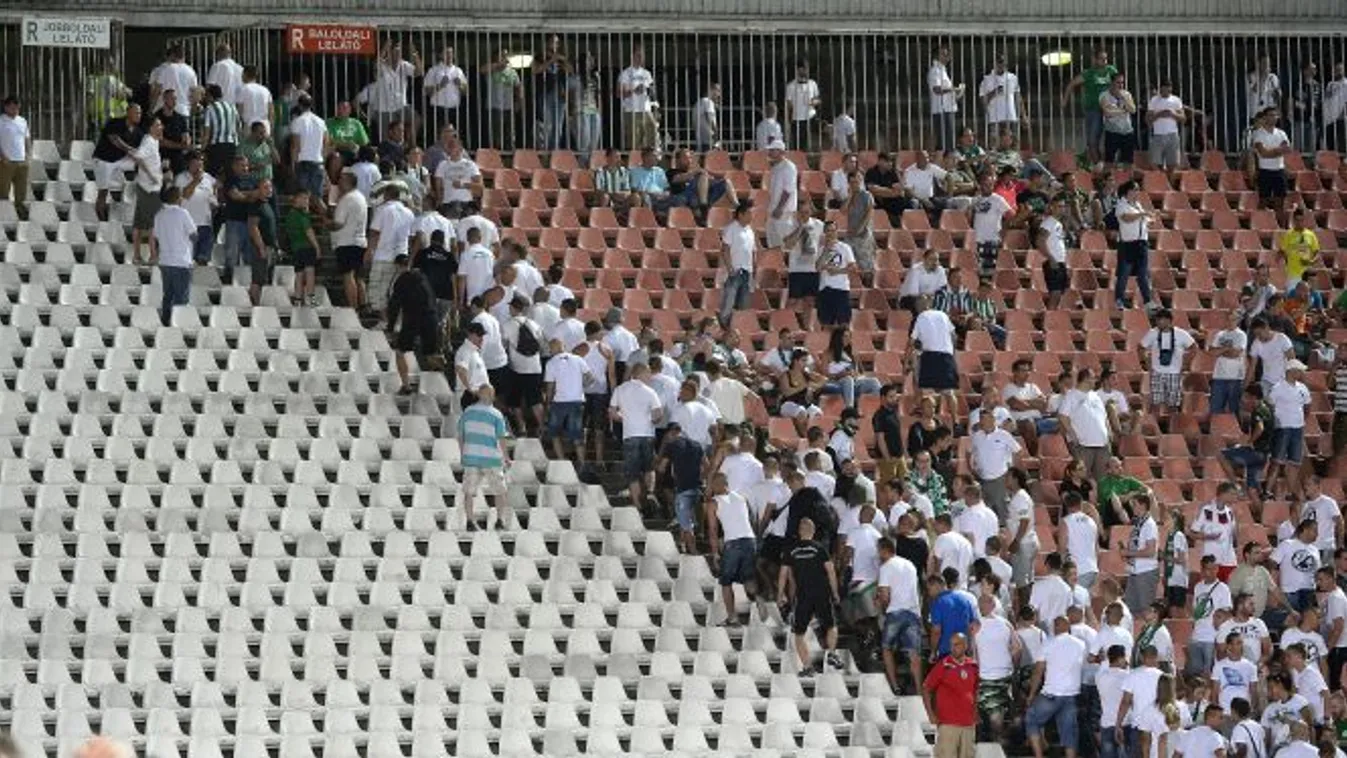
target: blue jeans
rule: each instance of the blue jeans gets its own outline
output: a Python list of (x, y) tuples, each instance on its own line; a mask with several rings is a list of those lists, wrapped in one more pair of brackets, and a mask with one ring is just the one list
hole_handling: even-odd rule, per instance
[(247, 221), (227, 220), (225, 224), (224, 269), (222, 275), (224, 287), (233, 285), (234, 268), (242, 263), (249, 263), (255, 254), (248, 230)]
[(1041, 736), (1044, 727), (1050, 722), (1055, 722), (1058, 735), (1058, 741), (1061, 746), (1074, 751), (1077, 747), (1077, 698), (1073, 696), (1054, 696), (1040, 693), (1030, 705), (1025, 718), (1026, 734), (1030, 737)]
[(749, 271), (741, 269), (730, 274), (725, 280), (721, 298), (719, 317), (722, 325), (728, 325), (733, 310), (743, 310), (747, 308), (751, 283), (751, 277)]
[(878, 394), (882, 386), (880, 382), (873, 377), (864, 376), (858, 377), (849, 376), (826, 382), (821, 389), (821, 394), (841, 394), (847, 407), (855, 408), (857, 395), (863, 395)]
[(1299, 613), (1315, 601), (1315, 589), (1304, 589), (1291, 592), (1285, 593), (1288, 602), (1292, 609)]
[(1229, 448), (1221, 452), (1224, 458), (1234, 466), (1244, 468), (1246, 486), (1252, 489), (1258, 487), (1260, 475), (1267, 459), (1265, 455), (1246, 445)]
[(1099, 754), (1100, 758), (1125, 758), (1123, 752), (1125, 745), (1118, 744), (1116, 736), (1116, 730), (1112, 727), (1102, 727), (1100, 733), (1100, 737)]
[(197, 236), (193, 246), (193, 258), (197, 263), (208, 264), (211, 259), (216, 239), (215, 229), (209, 225), (197, 226)]
[(746, 583), (752, 581), (755, 575), (756, 544), (754, 538), (748, 537), (729, 541), (723, 544), (720, 570), (719, 583), (722, 587), (737, 583)]
[(549, 151), (561, 149), (565, 143), (565, 125), (566, 119), (565, 104), (562, 99), (544, 96), (541, 105), (543, 128), (542, 145), (540, 149)]
[(956, 112), (932, 113), (932, 122), (935, 135), (937, 148), (942, 151), (953, 150), (957, 145)]
[(1084, 118), (1087, 150), (1100, 150), (1103, 138), (1103, 120), (1102, 111), (1096, 108), (1094, 109), (1085, 111)]
[(162, 297), (160, 311), (161, 322), (166, 326), (170, 325), (172, 309), (175, 306), (184, 306), (188, 304), (192, 277), (192, 267), (160, 266), (162, 289)]
[(1143, 306), (1151, 301), (1150, 277), (1148, 265), (1149, 243), (1145, 239), (1131, 242), (1120, 242), (1118, 246), (1118, 255), (1115, 288), (1115, 300), (1121, 310), (1125, 299), (1129, 277), (1135, 275)]
[(602, 118), (600, 113), (581, 113), (575, 118), (573, 126), (575, 143), (575, 149), (581, 161), (588, 165), (588, 160), (594, 151), (601, 149)]
[(321, 163), (310, 161), (303, 161), (296, 164), (296, 176), (299, 186), (315, 198), (322, 200), (323, 168)]
[(1228, 413), (1233, 414), (1238, 418), (1243, 389), (1243, 381), (1239, 379), (1212, 379), (1211, 383), (1210, 410), (1211, 414)]

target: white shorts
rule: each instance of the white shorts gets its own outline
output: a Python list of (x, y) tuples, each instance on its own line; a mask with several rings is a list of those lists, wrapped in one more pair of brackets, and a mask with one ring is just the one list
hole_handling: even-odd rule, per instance
[(99, 160), (94, 160), (94, 174), (97, 190), (109, 190), (121, 188), (125, 183), (125, 174), (135, 168), (135, 164), (129, 157), (115, 163), (110, 163)]
[(471, 467), (464, 467), (463, 490), (466, 494), (479, 492), (484, 495), (499, 496), (505, 495), (507, 489), (503, 469), (486, 469)]
[(769, 218), (766, 225), (766, 237), (767, 247), (772, 248), (779, 248), (783, 246), (785, 237), (789, 235), (795, 228), (795, 221), (784, 213), (781, 219), (773, 219)]

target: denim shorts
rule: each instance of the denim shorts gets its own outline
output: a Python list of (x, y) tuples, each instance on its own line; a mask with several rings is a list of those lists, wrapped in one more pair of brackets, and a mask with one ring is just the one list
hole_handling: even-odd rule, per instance
[(906, 610), (900, 610), (887, 613), (884, 618), (882, 634), (882, 644), (884, 649), (908, 652), (920, 652), (922, 641), (922, 621), (916, 613)]
[(682, 531), (691, 532), (695, 530), (695, 515), (698, 503), (702, 500), (702, 489), (693, 489), (676, 492), (674, 501), (676, 518)]
[(1040, 436), (1055, 434), (1060, 433), (1060, 421), (1056, 418), (1039, 418), (1034, 421), (1036, 433)]
[(1300, 464), (1303, 458), (1304, 427), (1299, 428), (1279, 428), (1275, 431), (1273, 440), (1274, 444), (1273, 455), (1274, 460), (1281, 463)]
[(623, 440), (622, 447), (623, 451), (624, 473), (629, 479), (636, 480), (640, 478), (650, 471), (654, 456), (653, 437), (631, 437)]
[(553, 402), (550, 407), (548, 421), (548, 431), (554, 437), (566, 439), (575, 442), (582, 442), (584, 433), (583, 422), (584, 403), (580, 401), (574, 402)]
[(728, 586), (737, 583), (745, 583), (753, 580), (755, 574), (754, 569), (756, 553), (755, 539), (751, 538), (741, 538), (724, 543), (722, 554), (719, 581), (720, 586)]
[(1025, 717), (1025, 727), (1027, 735), (1031, 737), (1042, 734), (1044, 727), (1050, 722), (1055, 722), (1057, 730), (1059, 744), (1068, 749), (1074, 751), (1078, 745), (1077, 700), (1076, 696), (1053, 696), (1040, 693), (1030, 705)]
[(1233, 465), (1244, 468), (1246, 483), (1248, 487), (1257, 487), (1261, 470), (1267, 459), (1264, 454), (1247, 445), (1228, 448), (1222, 452), (1223, 457)]

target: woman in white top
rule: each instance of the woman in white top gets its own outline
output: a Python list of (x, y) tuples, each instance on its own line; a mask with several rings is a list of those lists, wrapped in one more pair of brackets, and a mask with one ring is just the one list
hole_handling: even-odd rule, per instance
[(133, 260), (136, 265), (142, 265), (141, 245), (148, 242), (154, 219), (162, 205), (160, 195), (163, 185), (163, 161), (160, 150), (164, 126), (162, 121), (156, 117), (151, 117), (146, 128), (146, 133), (139, 146), (129, 155), (136, 165), (135, 188), (135, 207), (133, 217)]
[(1182, 724), (1181, 712), (1176, 702), (1175, 693), (1175, 683), (1172, 674), (1161, 674), (1157, 684), (1156, 702), (1135, 716), (1135, 726), (1139, 734), (1139, 742), (1143, 758), (1168, 758), (1172, 753), (1175, 746), (1172, 742), (1178, 737)]
[(827, 380), (820, 390), (820, 394), (841, 394), (847, 407), (856, 408), (856, 395), (878, 394), (882, 386), (881, 382), (874, 377), (860, 373), (852, 352), (852, 330), (848, 327), (841, 327), (833, 330), (822, 364), (826, 367)]
[(1135, 276), (1143, 307), (1151, 302), (1150, 277), (1148, 263), (1150, 249), (1148, 235), (1153, 214), (1141, 206), (1141, 189), (1138, 181), (1128, 181), (1120, 187), (1115, 213), (1119, 226), (1118, 259), (1115, 286), (1115, 301), (1119, 311), (1127, 308), (1125, 299), (1129, 277)]
[(1007, 508), (1008, 518), (1006, 529), (1010, 536), (1010, 548), (1012, 564), (1012, 583), (1018, 588), (1026, 588), (1032, 583), (1035, 561), (1040, 548), (1040, 544), (1035, 522), (1035, 506), (1032, 497), (1027, 488), (1029, 479), (1022, 469), (1012, 467), (1008, 472), (1006, 480), (1009, 497)]

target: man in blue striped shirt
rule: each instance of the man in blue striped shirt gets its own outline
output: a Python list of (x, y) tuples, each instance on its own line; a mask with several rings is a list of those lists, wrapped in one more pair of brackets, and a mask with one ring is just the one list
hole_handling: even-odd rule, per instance
[(219, 84), (211, 84), (206, 87), (203, 100), (204, 104), (203, 120), (204, 132), (201, 143), (206, 146), (206, 169), (208, 173), (219, 177), (229, 165), (237, 151), (239, 140), (239, 116), (236, 106), (224, 98)]
[(476, 389), (477, 402), (463, 410), (456, 424), (461, 448), (461, 459), (464, 470), (462, 493), (467, 531), (476, 531), (478, 527), (473, 514), (475, 496), (479, 490), (497, 510), (496, 530), (504, 530), (510, 521), (511, 513), (506, 495), (505, 468), (509, 463), (504, 444), (507, 428), (504, 416), (494, 406), (494, 389), (488, 384)]

